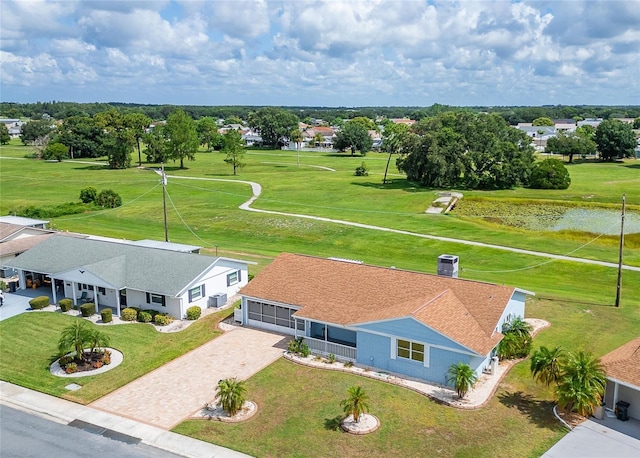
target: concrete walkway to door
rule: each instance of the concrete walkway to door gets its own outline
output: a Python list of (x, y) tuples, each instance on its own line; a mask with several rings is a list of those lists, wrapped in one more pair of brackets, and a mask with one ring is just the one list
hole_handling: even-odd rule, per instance
[(248, 378), (270, 364), (281, 356), (290, 337), (258, 330), (238, 327), (182, 356), (94, 402), (89, 406), (166, 429), (170, 429), (202, 408), (205, 404), (214, 400), (218, 380), (233, 377), (244, 380)]

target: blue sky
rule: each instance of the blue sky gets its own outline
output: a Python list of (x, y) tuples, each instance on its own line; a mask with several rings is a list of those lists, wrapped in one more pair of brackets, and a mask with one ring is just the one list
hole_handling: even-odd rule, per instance
[(22, 102), (57, 100), (82, 102), (105, 101), (164, 104), (239, 105), (362, 106), (497, 105), (579, 104), (640, 105), (640, 1), (591, 0), (537, 1), (434, 1), (412, 0), (328, 1), (204, 0), (108, 0), (100, 1), (2, 0), (0, 4), (0, 100)]

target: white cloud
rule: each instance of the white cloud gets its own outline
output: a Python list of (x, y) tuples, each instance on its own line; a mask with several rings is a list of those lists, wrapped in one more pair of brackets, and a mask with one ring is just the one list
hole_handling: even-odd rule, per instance
[[(89, 95), (105, 101), (125, 97), (138, 101), (142, 93), (156, 103), (212, 103), (348, 105), (429, 105), (435, 102), (464, 105), (497, 104), (588, 103), (640, 103), (637, 78), (640, 62), (640, 9), (635, 1), (461, 1), (383, 0), (269, 1), (265, 0), (209, 1), (204, 0), (156, 1), (0, 1), (3, 99), (16, 94), (42, 100), (49, 98), (76, 100), (74, 83), (81, 82)], [(30, 92), (18, 88), (30, 84)]]

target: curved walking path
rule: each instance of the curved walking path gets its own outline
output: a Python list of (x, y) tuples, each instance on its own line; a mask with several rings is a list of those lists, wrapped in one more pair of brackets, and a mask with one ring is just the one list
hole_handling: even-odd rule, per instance
[[(522, 254), (559, 260), (576, 262), (612, 268), (619, 268), (617, 263), (575, 257), (535, 251), (474, 241), (431, 235), (355, 222), (302, 214), (258, 209), (250, 207), (260, 195), (262, 191), (261, 185), (255, 182), (238, 180), (168, 175), (169, 178), (211, 181), (218, 181), (240, 183), (251, 185), (253, 196), (238, 208), (247, 211), (308, 219), (361, 228), (386, 232), (452, 243), (488, 248)], [(640, 272), (640, 267), (636, 266), (623, 265), (622, 269)]]

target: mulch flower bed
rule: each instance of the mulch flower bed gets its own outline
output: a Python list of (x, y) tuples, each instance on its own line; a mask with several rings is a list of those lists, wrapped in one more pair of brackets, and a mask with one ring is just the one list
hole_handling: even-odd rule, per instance
[(90, 371), (101, 368), (103, 366), (111, 363), (111, 352), (105, 349), (103, 350), (98, 350), (91, 352), (85, 352), (83, 358), (77, 358), (75, 354), (66, 355), (59, 360), (60, 367), (68, 374)]

